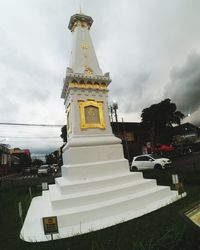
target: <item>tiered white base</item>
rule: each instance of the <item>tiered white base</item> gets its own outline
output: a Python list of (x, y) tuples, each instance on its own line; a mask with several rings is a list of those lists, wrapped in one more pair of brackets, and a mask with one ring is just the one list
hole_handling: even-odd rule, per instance
[[(180, 198), (177, 191), (171, 191), (169, 187), (157, 186), (156, 181), (152, 180), (143, 179), (142, 173), (138, 172), (130, 173), (127, 161), (122, 158), (121, 145), (117, 143), (114, 145), (100, 145), (92, 148), (84, 147), (67, 148), (64, 154), (70, 164), (62, 166), (63, 177), (57, 178), (55, 185), (50, 185), (48, 191), (43, 191), (43, 195), (32, 199), (20, 236), (22, 240), (33, 242), (51, 240), (50, 236), (44, 235), (42, 220), (43, 217), (53, 216), (57, 216), (59, 228), (59, 234), (54, 234), (54, 239), (64, 238), (97, 230), (111, 226), (143, 215), (166, 205)], [(79, 163), (84, 158), (91, 159), (86, 163)], [(105, 157), (110, 160), (101, 161)], [(91, 157), (86, 152), (92, 152)], [(96, 155), (93, 154), (96, 150)]]

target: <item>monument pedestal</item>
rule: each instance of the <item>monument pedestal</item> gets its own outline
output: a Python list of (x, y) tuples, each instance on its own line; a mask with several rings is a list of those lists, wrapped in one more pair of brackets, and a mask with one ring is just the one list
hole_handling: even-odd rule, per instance
[[(176, 191), (171, 191), (169, 187), (157, 186), (156, 180), (152, 180), (144, 179), (141, 172), (129, 172), (128, 160), (124, 159), (121, 145), (119, 139), (112, 136), (101, 137), (101, 142), (108, 142), (102, 145), (98, 139), (98, 145), (94, 145), (96, 137), (91, 138), (81, 146), (77, 147), (76, 142), (83, 139), (77, 138), (69, 142), (64, 149), (63, 157), (66, 164), (62, 166), (62, 177), (56, 179), (54, 185), (49, 185), (49, 190), (43, 191), (42, 196), (33, 198), (32, 202), (25, 220), (20, 236), (23, 240), (33, 242), (50, 240), (50, 236), (44, 234), (42, 221), (42, 217), (57, 216), (59, 230), (59, 234), (54, 234), (54, 239), (64, 238), (105, 228), (143, 215), (164, 206), (181, 198)], [(79, 141), (77, 145), (82, 145)]]

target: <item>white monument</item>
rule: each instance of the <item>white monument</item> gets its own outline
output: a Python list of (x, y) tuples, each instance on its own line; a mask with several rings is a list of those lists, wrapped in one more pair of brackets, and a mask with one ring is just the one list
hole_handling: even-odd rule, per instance
[(44, 234), (42, 217), (57, 216), (59, 231), (60, 232), (54, 235), (54, 239), (64, 238), (97, 230), (111, 226), (143, 215), (166, 205), (180, 198), (177, 191), (171, 191), (169, 187), (162, 186), (158, 186), (155, 180), (143, 179), (142, 172), (129, 172), (129, 166), (128, 161), (124, 158), (122, 149), (121, 140), (113, 135), (111, 128), (109, 119), (107, 97), (108, 99), (108, 86), (111, 81), (109, 73), (103, 74), (99, 66), (90, 36), (89, 31), (93, 22), (92, 18), (83, 14), (76, 14), (71, 17), (69, 24), (69, 28), (73, 37), (73, 44), (69, 68), (67, 70), (62, 93), (66, 109), (68, 141), (63, 150), (63, 156), (62, 177), (56, 179), (55, 184), (49, 186), (49, 190), (43, 191), (42, 196), (33, 198), (23, 225), (20, 236), (22, 240), (33, 242), (52, 240), (50, 236)]

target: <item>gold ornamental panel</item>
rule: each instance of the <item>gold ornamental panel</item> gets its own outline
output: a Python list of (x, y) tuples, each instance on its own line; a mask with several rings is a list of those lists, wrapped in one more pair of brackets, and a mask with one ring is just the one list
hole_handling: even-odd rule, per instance
[(98, 108), (91, 105), (89, 106), (88, 106), (84, 108), (85, 116), (85, 120), (86, 124), (100, 124), (99, 110)]
[(80, 117), (80, 125), (81, 129), (96, 128), (98, 128), (105, 129), (105, 125), (103, 109), (103, 102), (99, 102), (93, 101), (89, 100), (91, 101), (79, 101)]
[(69, 88), (76, 88), (87, 89), (91, 89), (106, 90), (107, 89), (107, 85), (106, 84), (90, 83), (82, 83), (73, 82), (69, 83)]
[(89, 47), (90, 46), (86, 43), (83, 43), (80, 45), (82, 49), (88, 49)]

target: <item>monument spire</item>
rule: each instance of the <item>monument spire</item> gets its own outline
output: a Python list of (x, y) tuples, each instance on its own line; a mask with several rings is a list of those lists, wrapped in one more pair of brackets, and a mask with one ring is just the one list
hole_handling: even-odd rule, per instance
[(82, 11), (82, 9), (80, 5), (79, 14), (84, 14)]
[(103, 74), (98, 62), (92, 40), (89, 32), (93, 22), (92, 18), (82, 13), (71, 16), (68, 27), (72, 34), (72, 48), (70, 58), (70, 62), (66, 72), (66, 76), (61, 96), (63, 98), (65, 98), (67, 93), (69, 89), (69, 84), (72, 82), (83, 82), (87, 84), (97, 84), (105, 88), (111, 81), (110, 77), (108, 73)]
[(69, 66), (73, 71), (74, 73), (78, 73), (94, 75), (103, 75), (98, 63), (98, 62), (92, 41), (90, 36), (89, 31), (93, 22), (93, 19), (89, 16), (83, 14), (80, 9), (80, 14), (76, 14), (71, 17), (68, 28), (69, 28), (72, 33), (73, 37), (73, 42), (70, 61), (70, 66)]

